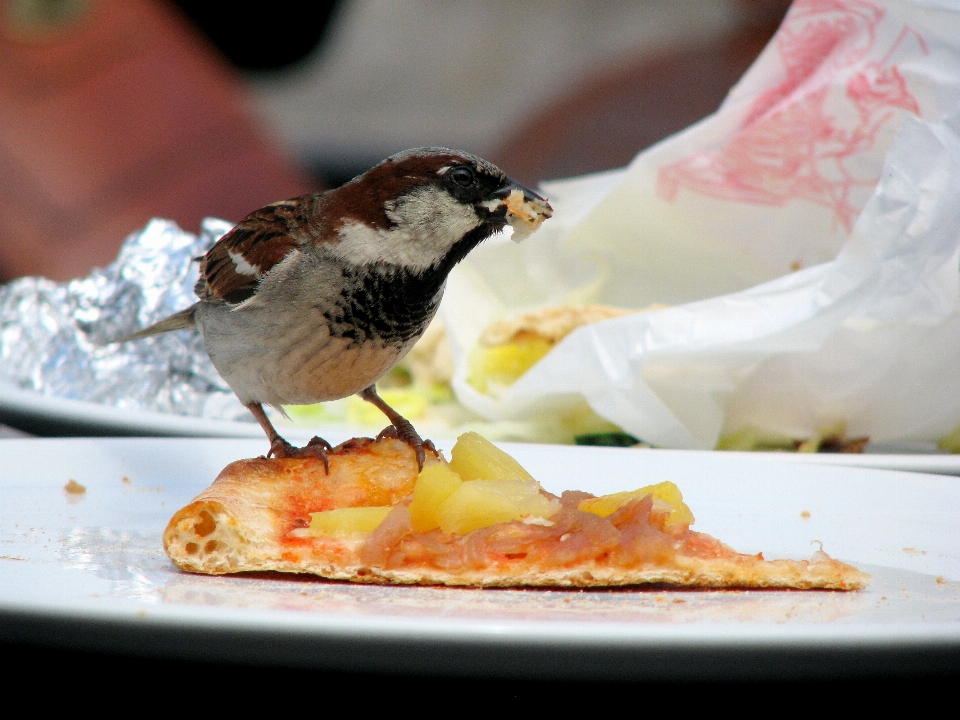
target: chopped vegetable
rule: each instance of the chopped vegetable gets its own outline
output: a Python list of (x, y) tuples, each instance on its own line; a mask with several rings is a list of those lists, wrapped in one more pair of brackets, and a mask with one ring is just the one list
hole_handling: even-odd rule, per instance
[(467, 432), (460, 436), (452, 451), (452, 459), (450, 463), (450, 469), (457, 473), (464, 481), (481, 480), (533, 480), (532, 476), (512, 457), (475, 432)]
[(425, 532), (438, 528), (440, 524), (437, 514), (438, 507), (464, 483), (459, 475), (444, 464), (438, 463), (425, 466), (420, 473), (414, 487), (413, 496), (409, 509), (414, 532)]
[(370, 534), (380, 525), (392, 509), (391, 506), (341, 508), (318, 512), (310, 513), (311, 521), (309, 528), (309, 535), (314, 536), (350, 537)]
[(688, 506), (684, 502), (679, 488), (672, 482), (666, 481), (658, 484), (647, 486), (634, 491), (626, 491), (584, 500), (578, 504), (578, 509), (604, 517), (609, 516), (635, 498), (641, 498), (651, 494), (656, 499), (663, 501), (671, 506), (671, 511), (666, 520), (666, 525), (677, 525), (688, 526), (694, 522), (694, 517)]
[(522, 481), (514, 480), (474, 480), (463, 482), (437, 509), (437, 518), (439, 526), (444, 533), (464, 534), (473, 530), (501, 523), (530, 518), (540, 518), (547, 519), (560, 509), (560, 503), (541, 494), (539, 484), (533, 480)]

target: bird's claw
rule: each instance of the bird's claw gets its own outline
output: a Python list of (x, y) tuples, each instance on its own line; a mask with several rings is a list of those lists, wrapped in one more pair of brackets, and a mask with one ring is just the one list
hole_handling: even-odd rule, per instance
[(292, 457), (292, 453), (296, 450), (291, 444), (281, 437), (277, 437), (271, 442), (270, 449), (266, 456), (267, 459), (271, 458), (282, 459)]
[(313, 437), (303, 448), (297, 448), (278, 435), (271, 443), (267, 458), (273, 457), (278, 459), (316, 457), (323, 462), (326, 471), (329, 475), (329, 460), (327, 454), (333, 447), (325, 440), (317, 436)]
[(333, 449), (329, 442), (318, 436), (314, 436), (303, 449), (309, 451), (315, 456), (322, 460), (325, 468), (325, 472), (329, 475), (329, 461), (327, 453)]
[(318, 436), (314, 436), (307, 444), (306, 448), (312, 448), (316, 446), (320, 446), (326, 451), (332, 451), (333, 448), (329, 442), (322, 438)]
[(388, 425), (377, 435), (376, 440), (379, 441), (385, 439), (398, 439), (397, 429), (392, 425)]
[(436, 455), (437, 451), (432, 441), (422, 439), (414, 428), (412, 424), (404, 418), (400, 418), (396, 423), (388, 426), (378, 434), (377, 440), (388, 438), (398, 439), (409, 445), (414, 449), (417, 459), (419, 469), (422, 470), (425, 460), (425, 450), (429, 450)]

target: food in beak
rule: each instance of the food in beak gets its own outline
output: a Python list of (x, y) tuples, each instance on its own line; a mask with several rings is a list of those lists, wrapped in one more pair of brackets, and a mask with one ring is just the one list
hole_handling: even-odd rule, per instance
[(546, 200), (535, 196), (531, 197), (518, 188), (514, 188), (509, 194), (504, 201), (507, 211), (507, 220), (513, 229), (512, 239), (517, 242), (524, 240), (537, 230), (544, 221), (552, 216), (552, 208)]

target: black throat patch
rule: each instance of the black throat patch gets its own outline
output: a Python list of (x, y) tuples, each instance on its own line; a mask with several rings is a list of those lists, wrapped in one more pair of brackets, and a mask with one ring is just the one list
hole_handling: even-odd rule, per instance
[(443, 284), (447, 274), (433, 269), (418, 275), (402, 268), (372, 265), (363, 267), (345, 268), (343, 272), (343, 288), (333, 308), (324, 313), (333, 336), (348, 339), (359, 345), (371, 340), (386, 345), (401, 346), (420, 336), (434, 316), (440, 301)]
[(371, 340), (399, 347), (421, 336), (433, 318), (441, 300), (443, 285), (452, 268), (476, 246), (502, 226), (501, 218), (491, 218), (458, 241), (441, 263), (419, 273), (399, 266), (376, 264), (344, 268), (342, 289), (335, 303), (335, 308), (324, 311), (332, 336), (351, 340), (358, 345)]

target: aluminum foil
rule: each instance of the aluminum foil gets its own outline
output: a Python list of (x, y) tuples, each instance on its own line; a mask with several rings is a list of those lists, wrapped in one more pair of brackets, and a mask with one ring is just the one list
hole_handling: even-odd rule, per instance
[(192, 290), (199, 274), (196, 259), (233, 226), (228, 221), (205, 219), (199, 236), (184, 231), (171, 221), (155, 219), (125, 241), (115, 262), (83, 278), (60, 284), (40, 277), (25, 277), (0, 287), (0, 380), (56, 397), (89, 401), (124, 408), (212, 418), (247, 421), (253, 419), (213, 368), (198, 332), (185, 330), (125, 343), (111, 342), (192, 305), (197, 299)]

